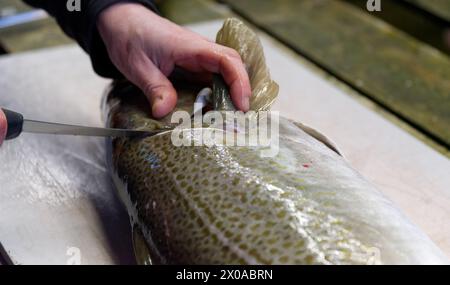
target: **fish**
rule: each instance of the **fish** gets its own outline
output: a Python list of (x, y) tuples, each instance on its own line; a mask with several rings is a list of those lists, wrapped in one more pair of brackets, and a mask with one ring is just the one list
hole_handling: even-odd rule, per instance
[[(449, 264), (448, 259), (437, 246), (366, 179), (351, 167), (333, 142), (313, 128), (280, 116), (272, 121), (278, 124), (277, 152), (272, 155), (262, 155), (267, 145), (195, 144), (197, 138), (194, 134), (200, 131), (224, 137), (230, 132), (249, 138), (248, 131), (237, 127), (235, 121), (229, 121), (194, 124), (194, 106), (205, 86), (178, 79), (172, 81), (178, 93), (178, 101), (174, 111), (162, 119), (154, 119), (145, 97), (137, 87), (125, 80), (116, 80), (107, 92), (104, 102), (104, 112), (107, 127), (147, 130), (161, 130), (159, 134), (148, 137), (107, 139), (108, 166), (119, 196), (129, 213), (134, 251), (138, 264), (294, 264), (302, 265), (353, 264)], [(218, 33), (216, 42), (234, 49), (240, 54), (248, 72), (252, 89), (250, 108), (256, 115), (269, 111), (278, 94), (279, 87), (271, 78), (257, 34), (237, 18), (228, 18)], [(216, 111), (221, 113), (235, 110), (226, 85), (220, 75), (215, 75), (212, 90), (209, 94), (208, 105), (201, 109), (206, 114)], [(180, 111), (189, 113), (188, 122), (173, 122), (172, 116)], [(172, 140), (181, 134), (185, 138), (190, 138), (195, 143), (176, 145)]]

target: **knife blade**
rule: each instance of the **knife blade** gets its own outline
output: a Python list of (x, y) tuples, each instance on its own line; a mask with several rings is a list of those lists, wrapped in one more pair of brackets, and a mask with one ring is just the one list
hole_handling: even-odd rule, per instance
[(144, 136), (156, 134), (159, 132), (153, 132), (138, 130), (119, 129), (113, 128), (109, 128), (91, 127), (65, 124), (46, 122), (31, 120), (24, 119), (22, 131), (30, 133), (52, 134), (59, 135), (69, 135), (88, 136), (111, 137), (121, 137), (140, 136)]
[(19, 113), (5, 109), (2, 109), (6, 116), (8, 128), (7, 131), (6, 140), (12, 139), (18, 137), (23, 132), (44, 134), (65, 135), (90, 136), (103, 137), (128, 137), (151, 136), (168, 130), (168, 129), (153, 131), (135, 130), (123, 129), (109, 128), (91, 127), (48, 122), (24, 119), (22, 115)]

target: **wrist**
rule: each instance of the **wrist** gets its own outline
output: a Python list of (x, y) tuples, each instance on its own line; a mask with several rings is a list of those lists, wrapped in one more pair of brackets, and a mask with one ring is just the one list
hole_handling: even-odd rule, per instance
[[(147, 5), (146, 1), (138, 1), (134, 2), (119, 2), (108, 7), (99, 13), (96, 24), (99, 32), (104, 41), (108, 40), (112, 40), (112, 37), (119, 36), (117, 33), (124, 32), (128, 34), (138, 29), (148, 26), (148, 21), (155, 21), (159, 17), (153, 6)], [(143, 19), (146, 22), (142, 23)]]
[(108, 7), (99, 13), (97, 20), (97, 27), (99, 31), (108, 27), (116, 21), (122, 18), (127, 18), (129, 13), (134, 11), (137, 9), (147, 9), (140, 4), (136, 3), (123, 2), (119, 2)]

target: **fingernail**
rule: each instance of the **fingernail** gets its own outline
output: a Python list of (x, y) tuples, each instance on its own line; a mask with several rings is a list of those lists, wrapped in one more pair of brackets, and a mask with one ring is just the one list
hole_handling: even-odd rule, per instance
[(161, 113), (165, 111), (163, 109), (164, 105), (164, 96), (160, 95), (157, 95), (153, 101), (152, 108), (152, 115), (157, 118), (159, 118), (165, 114), (163, 114)]
[(250, 106), (249, 99), (248, 97), (244, 97), (242, 100), (242, 107), (244, 111), (248, 111), (249, 109), (249, 104)]

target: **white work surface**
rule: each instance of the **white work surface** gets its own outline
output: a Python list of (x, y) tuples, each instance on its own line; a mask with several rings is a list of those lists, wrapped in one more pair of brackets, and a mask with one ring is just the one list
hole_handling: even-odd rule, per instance
[[(71, 261), (73, 247), (80, 249), (82, 264), (100, 264), (133, 263), (128, 216), (116, 198), (106, 170), (103, 139), (91, 138), (22, 134), (18, 139), (7, 142), (0, 148), (0, 242), (13, 262), (21, 264), (65, 264)], [(450, 161), (410, 135), (360, 103), (310, 68), (296, 56), (267, 37), (262, 37), (267, 59), (273, 78), (280, 84), (280, 96), (274, 107), (285, 116), (303, 122), (320, 130), (335, 142), (353, 166), (376, 185), (450, 257)], [(102, 126), (100, 107), (101, 96), (108, 81), (100, 78), (93, 73), (87, 56), (75, 45), (14, 55), (0, 58), (0, 106), (21, 112), (28, 118), (96, 126)], [(221, 22), (209, 22), (192, 26), (193, 30), (212, 38), (221, 26)]]

